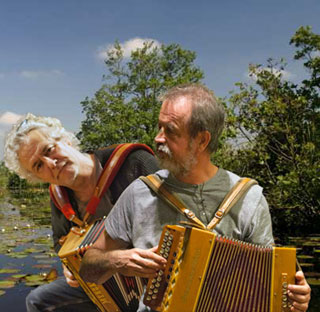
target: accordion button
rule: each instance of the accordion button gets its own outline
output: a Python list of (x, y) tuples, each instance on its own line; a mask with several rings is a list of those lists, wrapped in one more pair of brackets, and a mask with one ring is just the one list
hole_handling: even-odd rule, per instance
[(163, 254), (164, 259), (165, 258), (168, 258), (168, 253), (167, 252)]
[(147, 296), (146, 300), (149, 301), (151, 300), (151, 296)]
[(165, 251), (167, 254), (170, 250), (170, 248), (168, 247), (167, 248), (166, 246)]
[(158, 293), (158, 289), (154, 289), (154, 293), (157, 294)]
[(156, 283), (157, 279), (154, 278), (152, 281), (152, 283)]
[(152, 289), (151, 291), (150, 289), (148, 292), (149, 295), (152, 295), (153, 293)]
[(160, 287), (160, 283), (158, 281), (155, 285), (156, 288), (159, 288)]
[(154, 289), (155, 285), (154, 287), (154, 284), (151, 284), (150, 287), (151, 290)]
[(158, 282), (161, 282), (162, 278), (161, 276), (158, 276), (157, 279)]
[(158, 273), (159, 276), (162, 276), (164, 272), (163, 270), (160, 270)]
[(152, 299), (156, 299), (157, 297), (158, 296), (154, 294), (153, 296), (152, 294)]

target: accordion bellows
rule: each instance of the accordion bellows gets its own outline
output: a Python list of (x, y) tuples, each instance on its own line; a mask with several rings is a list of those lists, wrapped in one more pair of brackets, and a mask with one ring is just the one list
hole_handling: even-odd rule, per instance
[(83, 281), (79, 274), (79, 270), (82, 258), (87, 249), (95, 242), (104, 229), (104, 219), (97, 221), (91, 225), (84, 228), (72, 228), (67, 236), (65, 241), (58, 254), (61, 260), (73, 274), (89, 297), (96, 305), (100, 311), (115, 312), (133, 312), (138, 309), (140, 297), (142, 296), (146, 281), (138, 277), (127, 277), (120, 274), (115, 274), (107, 281), (104, 284), (100, 285), (93, 283), (88, 283)]
[(210, 312), (214, 311), (221, 312), (267, 312), (290, 311), (290, 305), (287, 295), (287, 285), (295, 282), (296, 262), (296, 248), (272, 247), (263, 247), (219, 236), (211, 232), (194, 228), (188, 228), (179, 226), (169, 225), (163, 229), (159, 244), (159, 253), (167, 259), (167, 265), (165, 271), (160, 271), (156, 277), (148, 282), (146, 293), (143, 302), (154, 310), (168, 312), (187, 311)]

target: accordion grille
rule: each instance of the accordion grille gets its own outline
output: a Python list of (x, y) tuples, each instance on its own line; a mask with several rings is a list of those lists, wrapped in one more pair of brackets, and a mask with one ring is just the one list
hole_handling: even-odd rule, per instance
[(270, 285), (271, 281), (270, 277), (272, 268), (272, 248), (265, 248), (221, 237), (216, 237), (209, 263), (200, 294), (196, 310), (205, 312), (218, 311), (262, 311), (270, 311), (270, 302), (269, 298), (270, 294)]

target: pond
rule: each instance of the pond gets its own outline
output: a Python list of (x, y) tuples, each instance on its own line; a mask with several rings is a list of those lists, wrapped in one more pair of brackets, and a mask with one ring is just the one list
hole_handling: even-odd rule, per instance
[[(25, 310), (25, 298), (32, 289), (37, 286), (55, 279), (57, 275), (62, 275), (60, 261), (52, 248), (52, 234), (50, 224), (50, 210), (49, 206), (48, 195), (41, 196), (42, 200), (30, 200), (30, 194), (23, 199), (12, 198), (9, 196), (0, 196), (0, 311), (20, 312)], [(309, 281), (313, 280), (312, 291), (312, 298), (309, 310), (311, 312), (320, 312), (320, 296), (319, 275), (307, 264), (309, 257), (308, 255), (303, 261), (306, 265), (305, 269), (311, 273)], [(320, 242), (320, 237), (318, 242), (317, 238), (306, 245), (314, 250), (318, 250), (317, 245)], [(299, 238), (291, 238), (297, 244), (302, 240)]]
[(0, 311), (25, 311), (25, 297), (33, 288), (37, 286), (55, 279), (58, 274), (61, 274), (61, 266), (60, 261), (52, 248), (52, 233), (50, 224), (50, 210), (47, 199), (44, 205), (27, 201), (21, 201), (24, 203), (19, 205), (17, 200), (7, 197), (0, 198)]

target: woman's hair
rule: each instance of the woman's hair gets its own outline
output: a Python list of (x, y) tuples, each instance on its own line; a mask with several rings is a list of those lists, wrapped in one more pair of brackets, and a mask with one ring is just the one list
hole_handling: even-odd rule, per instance
[(16, 124), (14, 124), (11, 130), (6, 137), (4, 152), (4, 160), (6, 167), (20, 176), (31, 181), (40, 181), (32, 173), (22, 167), (19, 160), (18, 153), (21, 143), (26, 142), (28, 138), (28, 133), (33, 130), (39, 130), (47, 137), (58, 141), (62, 139), (66, 139), (70, 141), (73, 147), (78, 148), (79, 141), (78, 140), (73, 133), (66, 131), (58, 119), (50, 117), (36, 116), (30, 113), (19, 119)]

